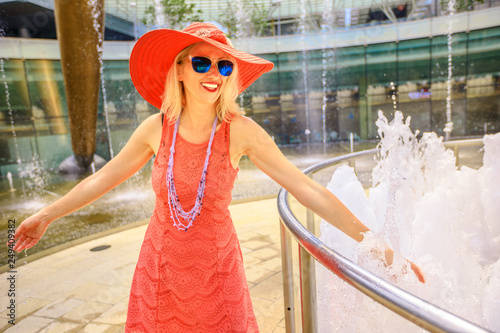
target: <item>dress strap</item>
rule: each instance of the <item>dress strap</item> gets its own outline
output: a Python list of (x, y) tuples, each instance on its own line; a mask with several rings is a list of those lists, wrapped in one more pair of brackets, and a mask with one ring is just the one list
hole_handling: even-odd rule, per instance
[(226, 147), (229, 151), (230, 132), (230, 128), (232, 120), (236, 117), (235, 116), (231, 116), (228, 120), (223, 120), (223, 125), (225, 126), (224, 131), (224, 142), (226, 146)]

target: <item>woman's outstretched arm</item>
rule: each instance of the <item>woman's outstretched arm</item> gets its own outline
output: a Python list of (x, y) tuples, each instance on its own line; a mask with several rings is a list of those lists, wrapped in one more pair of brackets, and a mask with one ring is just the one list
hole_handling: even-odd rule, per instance
[[(358, 242), (362, 241), (365, 233), (369, 230), (338, 198), (324, 187), (314, 181), (303, 173), (285, 157), (268, 134), (257, 124), (249, 118), (236, 117), (231, 128), (231, 140), (236, 140), (232, 149), (235, 156), (247, 155), (255, 165), (292, 194), (301, 204), (310, 209), (323, 219), (331, 224)], [(424, 277), (417, 265), (412, 264), (412, 268), (420, 281), (424, 283)], [(392, 264), (393, 252), (390, 248), (385, 252), (388, 265)]]
[(158, 149), (161, 136), (161, 114), (156, 114), (147, 118), (135, 131), (127, 143), (117, 156), (110, 161), (99, 171), (83, 180), (64, 196), (27, 219), (17, 228), (14, 238), (16, 242), (14, 250), (19, 251), (34, 246), (42, 236), (49, 225), (55, 220), (81, 208), (94, 201), (130, 177), (143, 167)]

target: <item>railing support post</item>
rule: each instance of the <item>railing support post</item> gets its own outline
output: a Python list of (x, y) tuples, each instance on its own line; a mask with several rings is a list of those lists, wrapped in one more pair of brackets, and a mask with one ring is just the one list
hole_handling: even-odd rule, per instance
[(301, 246), (299, 246), (299, 263), (300, 269), (301, 291), (302, 324), (302, 332), (310, 332), (312, 333), (317, 332), (316, 325), (316, 293), (314, 277), (315, 276), (314, 265), (314, 258)]
[[(317, 332), (317, 312), (316, 289), (315, 261), (311, 254), (301, 247), (300, 248), (300, 259), (302, 263), (301, 270), (301, 287), (307, 303), (307, 307), (305, 313), (303, 306), (303, 332)], [(315, 215), (310, 209), (306, 209), (306, 226), (314, 235), (316, 232)], [(314, 171), (308, 175), (311, 179), (314, 179)], [(307, 329), (305, 329), (304, 323), (307, 323)]]
[(295, 318), (294, 295), (293, 271), (291, 235), (287, 231), (280, 218), (281, 253), (282, 261), (282, 273), (283, 281), (284, 301), (285, 325), (287, 333), (295, 333)]

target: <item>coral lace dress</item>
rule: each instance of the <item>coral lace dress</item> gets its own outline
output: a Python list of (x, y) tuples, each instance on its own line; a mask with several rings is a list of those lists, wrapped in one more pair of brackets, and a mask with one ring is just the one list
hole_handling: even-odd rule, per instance
[[(229, 123), (223, 122), (215, 134), (209, 164), (204, 198), (201, 213), (187, 231), (179, 231), (173, 224), (167, 199), (166, 175), (174, 124), (164, 120), (160, 148), (153, 167), (152, 183), (156, 196), (155, 209), (146, 232), (135, 271), (130, 294), (126, 326), (126, 332), (258, 332), (258, 330), (244, 271), (241, 250), (228, 208), (231, 200), (231, 193), (238, 170), (232, 167), (229, 155)], [(190, 143), (177, 134), (174, 159), (174, 181), (178, 196), (184, 210), (189, 211), (194, 205), (205, 158), (208, 142), (201, 144)]]

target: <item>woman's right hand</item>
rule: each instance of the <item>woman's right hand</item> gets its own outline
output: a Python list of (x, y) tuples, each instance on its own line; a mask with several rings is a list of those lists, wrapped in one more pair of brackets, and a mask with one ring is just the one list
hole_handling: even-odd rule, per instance
[(17, 229), (14, 236), (14, 240), (16, 240), (16, 243), (13, 249), (17, 252), (33, 247), (40, 239), (45, 232), (48, 227), (50, 223), (43, 220), (39, 213), (30, 217), (21, 223)]

